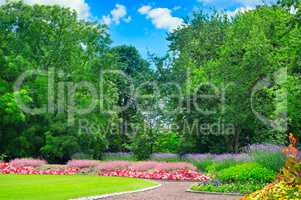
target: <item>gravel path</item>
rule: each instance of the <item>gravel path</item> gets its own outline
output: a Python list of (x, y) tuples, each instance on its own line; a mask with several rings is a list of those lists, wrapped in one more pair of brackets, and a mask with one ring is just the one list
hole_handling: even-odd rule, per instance
[(161, 187), (157, 189), (145, 192), (124, 195), (116, 197), (107, 198), (106, 200), (238, 200), (241, 198), (239, 197), (226, 196), (214, 195), (207, 195), (184, 192), (190, 188), (193, 183), (177, 182), (165, 182), (164, 184), (163, 182)]

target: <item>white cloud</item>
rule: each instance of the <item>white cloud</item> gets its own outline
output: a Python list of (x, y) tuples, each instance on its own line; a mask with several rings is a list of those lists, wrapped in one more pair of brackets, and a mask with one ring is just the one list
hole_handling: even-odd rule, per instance
[(234, 3), (239, 4), (241, 4), (242, 7), (256, 7), (258, 5), (268, 4), (272, 4), (277, 2), (277, 0), (227, 0), (229, 1), (221, 0), (198, 0), (199, 2), (207, 4), (212, 4), (216, 5), (220, 4), (233, 5)]
[(131, 22), (132, 18), (133, 17), (129, 16), (128, 17), (123, 19), (123, 21), (127, 23)]
[(146, 15), (148, 19), (150, 19), (155, 26), (160, 29), (165, 29), (169, 31), (173, 31), (178, 28), (184, 25), (184, 23), (183, 19), (176, 17), (172, 16), (171, 11), (170, 9), (166, 8), (153, 8), (150, 6), (146, 6), (148, 5), (144, 6), (143, 6), (138, 9), (138, 12), (143, 15)]
[(233, 1), (241, 4), (246, 7), (256, 7), (257, 5), (270, 4), (275, 3), (278, 1), (276, 0), (264, 0), (266, 1), (260, 0), (235, 0)]
[(103, 16), (101, 21), (102, 21), (103, 24), (110, 25), (112, 22), (112, 20), (110, 16), (108, 14), (107, 16)]
[(171, 9), (175, 11), (182, 9), (181, 8), (183, 7), (179, 6), (175, 6)]
[(148, 6), (146, 5), (141, 7), (138, 9), (138, 12), (141, 14), (146, 14), (152, 9), (151, 6)]
[(234, 17), (238, 14), (240, 13), (244, 13), (254, 9), (253, 7), (242, 7), (238, 8), (233, 11), (227, 11), (226, 14), (230, 17)]
[[(37, 4), (42, 5), (59, 5), (63, 7), (70, 8), (76, 11), (81, 19), (87, 19), (91, 16), (90, 9), (89, 5), (87, 4), (85, 0), (23, 0), (24, 3), (31, 5)], [(5, 4), (6, 1), (4, 0), (0, 0), (0, 4)]]
[(103, 16), (102, 19), (102, 23), (109, 25), (113, 23), (118, 24), (120, 24), (121, 21), (128, 23), (132, 20), (131, 16), (128, 16), (127, 14), (127, 10), (125, 6), (120, 4), (116, 4), (114, 9), (111, 11), (110, 15)]
[[(243, 13), (254, 9), (259, 5), (265, 5), (263, 4), (269, 5), (273, 4), (277, 2), (277, 0), (197, 0), (200, 2), (209, 5), (213, 6), (217, 6), (221, 8), (222, 9), (226, 9), (226, 14), (231, 17), (233, 17), (237, 15), (239, 13)], [(227, 10), (227, 9), (232, 6), (239, 6), (234, 10)]]

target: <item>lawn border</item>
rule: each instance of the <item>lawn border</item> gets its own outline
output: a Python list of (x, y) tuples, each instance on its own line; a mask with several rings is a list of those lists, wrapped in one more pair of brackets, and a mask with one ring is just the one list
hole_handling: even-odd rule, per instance
[(131, 191), (115, 193), (102, 195), (97, 196), (85, 197), (78, 198), (74, 199), (69, 199), (72, 200), (96, 200), (108, 198), (113, 197), (129, 194), (131, 194), (143, 192), (154, 190), (162, 186), (162, 184), (154, 181), (153, 182), (158, 184), (158, 185), (150, 187), (148, 187), (143, 189)]
[(221, 195), (228, 196), (243, 196), (246, 194), (234, 193), (228, 193), (214, 192), (198, 191), (190, 189), (189, 189), (187, 190), (186, 191), (186, 192), (193, 193), (205, 194), (212, 195), (219, 195), (223, 196)]

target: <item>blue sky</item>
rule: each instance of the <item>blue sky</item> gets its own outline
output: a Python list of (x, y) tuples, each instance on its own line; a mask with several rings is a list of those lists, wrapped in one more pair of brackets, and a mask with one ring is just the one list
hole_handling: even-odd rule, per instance
[[(233, 16), (239, 11), (244, 11), (252, 9), (263, 2), (274, 2), (277, 0), (149, 0), (66, 0), (22, 0), (26, 3), (31, 4), (38, 4), (51, 5), (56, 4), (76, 10), (81, 18), (89, 20), (96, 20), (102, 23), (106, 23), (109, 27), (110, 35), (114, 45), (119, 45), (123, 44), (132, 45), (136, 47), (145, 58), (148, 51), (160, 55), (164, 55), (168, 49), (168, 43), (166, 40), (167, 33), (178, 27), (183, 25), (182, 17), (190, 16), (195, 9), (201, 9), (208, 12), (214, 8), (218, 10), (223, 10)], [(7, 0), (0, 0), (0, 5), (4, 3)]]
[(167, 51), (168, 45), (166, 38), (167, 34), (169, 31), (168, 27), (158, 28), (147, 15), (141, 14), (138, 10), (142, 7), (147, 5), (152, 7), (152, 9), (161, 8), (166, 8), (170, 10), (172, 16), (180, 18), (189, 15), (195, 7), (200, 4), (195, 0), (186, 0), (184, 4), (184, 2), (180, 0), (158, 0), (154, 1), (140, 0), (112, 0), (108, 1), (102, 0), (88, 0), (87, 2), (90, 6), (92, 15), (100, 19), (104, 16), (109, 15), (112, 10), (116, 8), (116, 5), (124, 5), (127, 10), (127, 17), (130, 16), (132, 21), (128, 22), (121, 20), (119, 24), (113, 23), (109, 24), (111, 37), (113, 41), (113, 45), (127, 44), (135, 46), (141, 53), (145, 58), (148, 51), (156, 53), (162, 55)]
[[(149, 1), (145, 0), (86, 0), (91, 10), (91, 14), (98, 19), (102, 20), (104, 17), (109, 19), (108, 25), (109, 24), (111, 36), (114, 45), (126, 44), (135, 46), (145, 58), (148, 51), (161, 55), (167, 52), (168, 48), (168, 43), (166, 40), (166, 36), (168, 32), (172, 31), (168, 26), (175, 27), (179, 24), (179, 19), (183, 17), (188, 16), (196, 9), (201, 9), (208, 11), (213, 8), (226, 11), (233, 14), (238, 10), (250, 9), (262, 3), (262, 0), (153, 0)], [(115, 17), (111, 14), (112, 10), (121, 10), (120, 6), (126, 9), (126, 15), (118, 20), (115, 19), (116, 23), (112, 19)], [(160, 14), (161, 12), (163, 22), (165, 20), (170, 21), (160, 25)], [(139, 11), (142, 7), (146, 8), (144, 12)], [(170, 16), (166, 15), (169, 9)], [(163, 8), (161, 10), (157, 8)]]

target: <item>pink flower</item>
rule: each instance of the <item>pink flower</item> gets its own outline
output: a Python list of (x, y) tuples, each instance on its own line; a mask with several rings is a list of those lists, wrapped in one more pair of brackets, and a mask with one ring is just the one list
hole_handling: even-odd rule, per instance
[(79, 172), (79, 168), (76, 168), (70, 167), (60, 170), (38, 170), (32, 167), (14, 167), (10, 165), (7, 163), (1, 163), (0, 166), (0, 174), (17, 174), (30, 175), (34, 175), (38, 174), (43, 175), (74, 175), (78, 173)]
[(123, 170), (117, 170), (101, 172), (99, 175), (102, 176), (107, 176), (128, 177), (135, 178), (150, 179), (159, 180), (180, 181), (192, 181), (199, 182), (206, 181), (210, 179), (210, 177), (209, 177), (197, 172), (189, 170), (185, 170), (167, 171), (163, 170), (157, 171), (147, 171), (149, 172), (143, 171), (137, 171), (129, 169), (129, 170), (125, 169)]
[(131, 168), (132, 169), (136, 171), (145, 171), (157, 169), (159, 163), (158, 162), (148, 161), (146, 162), (139, 162), (132, 165)]
[(70, 160), (72, 161), (68, 161), (67, 166), (70, 167), (75, 167), (83, 169), (81, 168), (87, 168), (96, 167), (99, 163), (99, 161), (93, 160)]
[(192, 170), (196, 171), (198, 169), (190, 163), (181, 162), (177, 163), (173, 163), (161, 162), (163, 163), (158, 163), (157, 167), (155, 168), (158, 170), (165, 170), (169, 171), (185, 169), (188, 170)]
[(15, 159), (11, 161), (10, 162), (9, 164), (14, 167), (34, 167), (36, 168), (46, 164), (48, 163), (44, 160), (34, 159), (28, 158), (24, 158), (22, 159)]
[(131, 165), (131, 163), (126, 161), (110, 161), (108, 162), (104, 162), (97, 165), (97, 169), (103, 171), (103, 170), (107, 171), (121, 169), (126, 169), (130, 167)]

